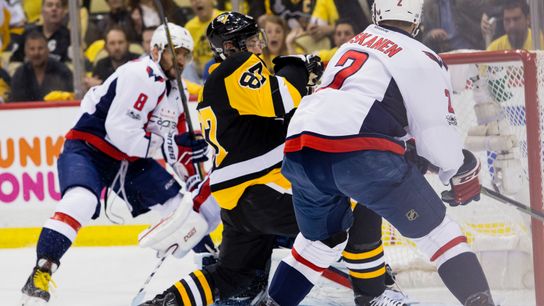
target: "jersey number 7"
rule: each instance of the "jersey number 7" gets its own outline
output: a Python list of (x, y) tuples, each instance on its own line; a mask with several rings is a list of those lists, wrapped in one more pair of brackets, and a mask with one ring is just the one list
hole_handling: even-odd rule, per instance
[(361, 68), (365, 63), (368, 59), (368, 54), (364, 52), (353, 50), (347, 50), (340, 58), (334, 67), (345, 66), (335, 74), (333, 79), (331, 83), (320, 89), (329, 88), (336, 89), (340, 89), (344, 83), (346, 79), (361, 69)]

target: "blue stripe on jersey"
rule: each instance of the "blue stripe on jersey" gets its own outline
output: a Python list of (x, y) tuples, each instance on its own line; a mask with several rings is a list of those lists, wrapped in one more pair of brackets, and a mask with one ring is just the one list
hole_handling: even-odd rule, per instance
[(76, 124), (73, 129), (76, 130), (90, 133), (100, 137), (104, 139), (107, 133), (105, 127), (105, 122), (108, 112), (113, 100), (116, 95), (116, 87), (117, 79), (114, 79), (110, 84), (106, 93), (101, 97), (99, 101), (96, 105), (96, 110), (93, 114), (85, 113), (81, 117)]

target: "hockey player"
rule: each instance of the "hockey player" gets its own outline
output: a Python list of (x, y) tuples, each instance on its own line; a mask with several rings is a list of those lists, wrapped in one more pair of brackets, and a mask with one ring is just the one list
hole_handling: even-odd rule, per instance
[[(205, 305), (224, 300), (241, 292), (263, 273), (270, 258), (276, 235), (294, 237), (299, 231), (296, 223), (289, 182), (280, 174), (287, 122), (301, 99), (306, 93), (306, 86), (313, 83), (321, 73), (319, 59), (313, 56), (281, 57), (274, 60), (276, 75), (271, 75), (264, 63), (258, 56), (262, 51), (264, 44), (259, 28), (251, 17), (232, 12), (218, 15), (208, 27), (207, 36), (218, 63), (211, 67), (212, 72), (205, 84), (198, 108), (202, 130), (216, 154), (210, 177), (210, 185), (213, 195), (221, 207), (221, 215), (224, 227), (218, 262), (196, 271), (185, 277), (144, 305)], [(353, 273), (359, 280), (354, 287), (360, 299), (367, 303), (381, 295), (384, 289), (385, 268), (380, 238), (381, 234), (381, 217), (362, 207), (355, 212), (373, 226), (373, 230), (353, 236), (351, 247), (345, 254), (350, 268), (361, 272), (360, 268), (367, 269), (362, 273)], [(244, 305), (254, 305), (263, 296), (255, 296), (253, 301), (247, 301)], [(383, 301), (392, 299), (385, 297), (379, 297)]]
[(439, 275), (447, 287), (463, 305), (494, 305), (484, 273), (459, 226), (447, 216), (445, 206), (416, 166), (404, 158), (405, 148), (404, 141), (414, 137), (417, 142), (417, 154), (440, 168), (439, 177), (444, 184), (451, 184), (451, 190), (442, 194), (442, 199), (452, 205), (464, 205), (479, 198), (480, 188), (478, 177), (480, 163), (470, 152), (463, 150), (456, 126), (456, 118), (450, 100), (451, 84), (446, 66), (435, 53), (414, 39), (420, 20), (423, 0), (375, 0), (373, 7), (374, 23), (341, 47), (331, 60), (316, 93), (304, 98), (289, 124), (282, 172), (292, 183), (295, 210), (301, 233), (297, 236), (291, 254), (280, 263), (270, 284), (267, 305), (297, 305), (311, 289), (316, 276), (339, 258), (347, 240), (347, 230), (353, 218), (348, 199), (354, 199), (380, 214), (399, 230), (401, 234), (413, 240), (421, 251), (437, 265)]
[[(165, 160), (181, 173), (193, 173), (192, 163), (206, 161), (207, 144), (204, 139), (192, 140), (185, 131), (185, 120), (179, 92), (175, 80), (174, 58), (167, 48), (167, 37), (164, 25), (156, 28), (151, 41), (152, 53), (150, 57), (130, 62), (120, 67), (101, 85), (91, 88), (82, 101), (78, 119), (67, 135), (63, 151), (58, 160), (59, 179), (62, 197), (53, 215), (44, 225), (37, 244), (37, 263), (23, 288), (23, 305), (47, 302), (50, 297), (49, 288), (52, 275), (59, 267), (61, 258), (72, 244), (80, 228), (100, 214), (100, 196), (104, 187), (109, 187), (124, 199), (134, 217), (151, 210), (157, 211), (163, 216), (178, 216), (179, 233), (186, 237), (185, 244), (179, 244), (175, 254), (182, 255), (193, 247), (207, 233), (209, 226), (207, 220), (216, 225), (213, 214), (207, 216), (193, 210), (193, 200), (190, 193), (183, 193), (179, 184), (152, 156), (162, 153)], [(168, 24), (176, 55), (176, 60), (181, 68), (188, 62), (193, 47), (193, 41), (186, 29), (173, 24)], [(153, 240), (148, 245), (153, 246)]]

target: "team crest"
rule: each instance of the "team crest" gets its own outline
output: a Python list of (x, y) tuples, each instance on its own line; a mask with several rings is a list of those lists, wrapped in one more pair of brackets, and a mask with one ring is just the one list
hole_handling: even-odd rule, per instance
[(218, 16), (217, 21), (223, 23), (221, 24), (225, 24), (227, 21), (229, 17), (229, 14), (223, 14), (225, 15)]

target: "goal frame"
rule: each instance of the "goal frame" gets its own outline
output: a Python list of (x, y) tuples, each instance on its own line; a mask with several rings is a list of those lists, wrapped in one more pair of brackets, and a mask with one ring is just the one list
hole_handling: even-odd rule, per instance
[[(504, 51), (482, 51), (467, 53), (452, 53), (440, 55), (447, 65), (468, 64), (498, 63), (503, 62), (521, 61), (524, 73), (524, 89), (526, 113), (526, 125), (528, 164), (530, 207), (543, 213), (542, 176), (541, 158), (542, 147), (539, 133), (541, 124), (539, 103), (544, 103), (544, 101), (539, 101), (538, 92), (537, 53), (524, 50), (506, 50)], [(531, 226), (533, 257), (535, 288), (535, 300), (537, 306), (544, 306), (544, 226), (541, 221), (531, 218)]]

